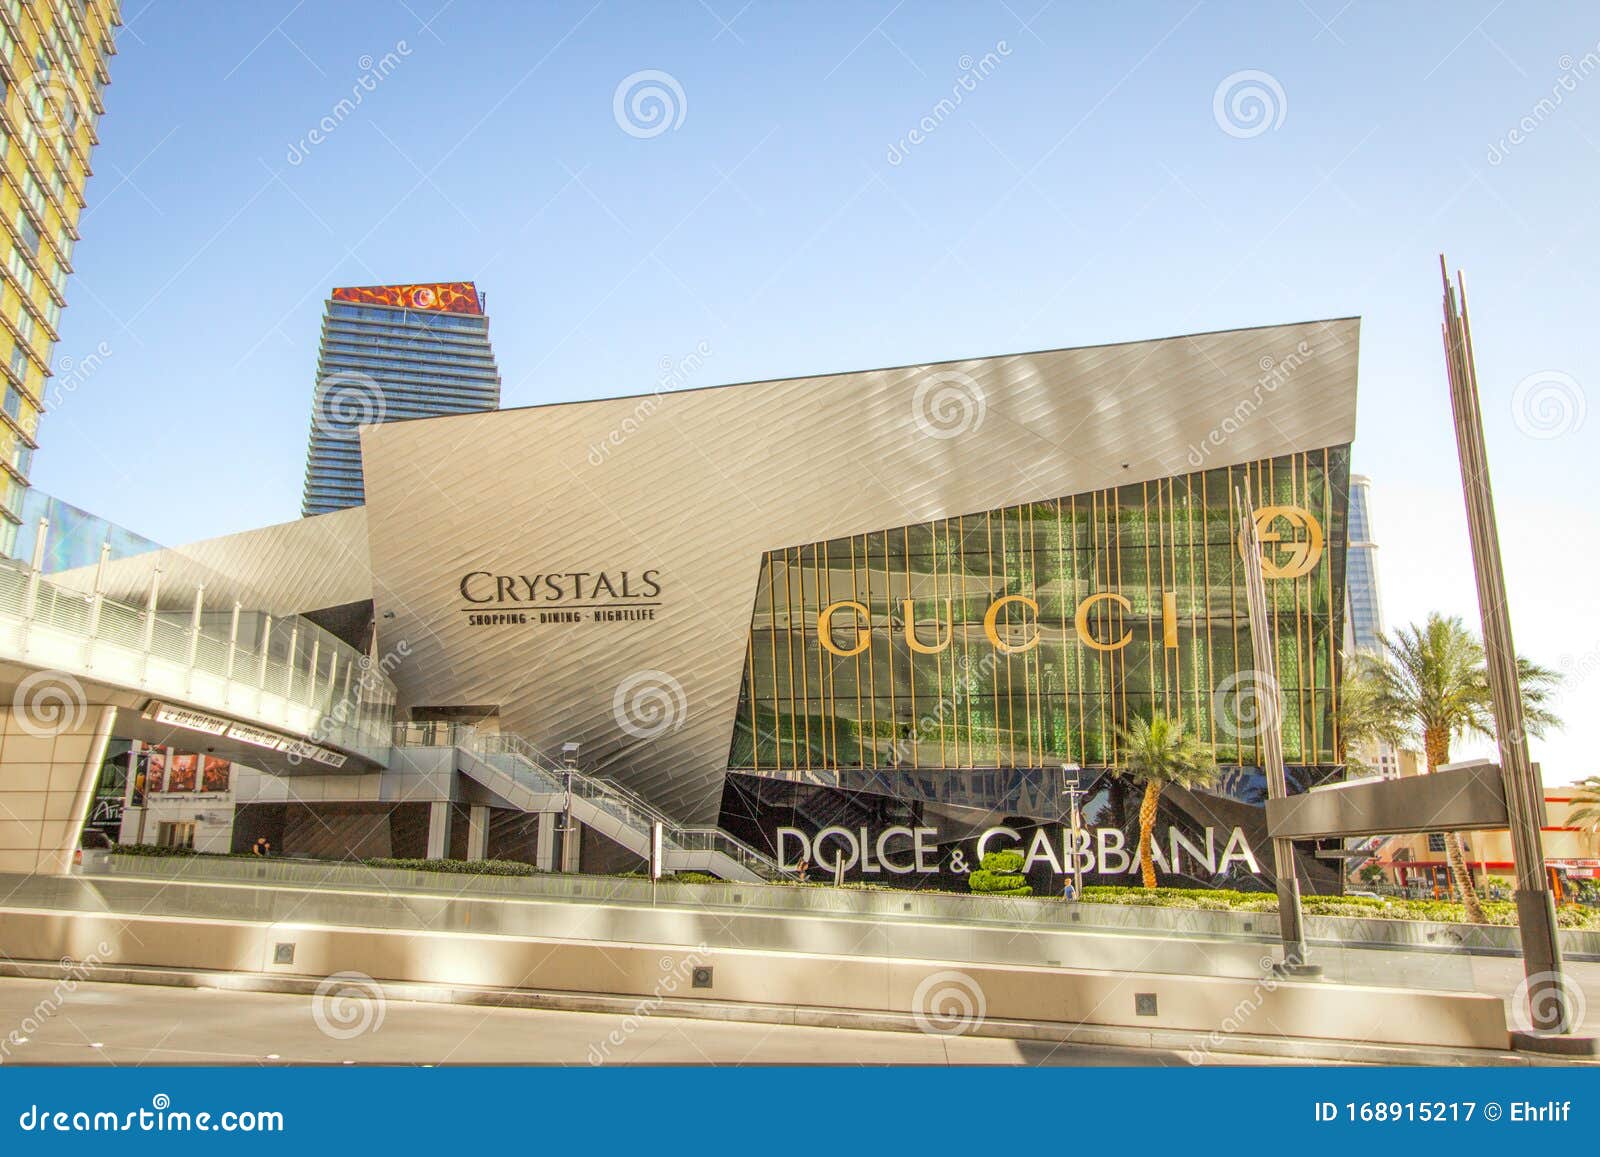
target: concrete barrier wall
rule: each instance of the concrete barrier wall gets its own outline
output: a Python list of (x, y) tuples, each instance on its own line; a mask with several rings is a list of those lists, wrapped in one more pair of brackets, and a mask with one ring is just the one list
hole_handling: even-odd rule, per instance
[[(1083, 903), (1069, 905), (1055, 899), (991, 897), (811, 887), (720, 883), (662, 885), (656, 895), (663, 903), (802, 915), (831, 915), (1026, 927), (1046, 931), (1067, 927), (1244, 938), (1257, 943), (1277, 942), (1278, 914)], [(363, 887), (487, 897), (588, 900), (629, 904), (651, 904), (652, 888), (649, 880), (556, 873), (521, 877), (476, 876), (368, 868), (361, 865), (282, 860), (208, 859), (113, 856), (113, 873), (147, 877), (272, 882), (320, 887)], [(1325, 945), (1507, 954), (1521, 950), (1515, 927), (1359, 918), (1310, 916), (1305, 920), (1309, 940)], [(1600, 931), (1561, 931), (1562, 951), (1574, 959), (1600, 960)]]
[[(998, 1020), (1216, 1033), (1219, 1046), (1232, 1034), (1502, 1050), (1509, 1044), (1503, 1003), (1493, 996), (1295, 982), (911, 960), (892, 958), (495, 936), (475, 933), (356, 928), (0, 908), (0, 952), (15, 959), (60, 960), (70, 957), (103, 964), (167, 966), (323, 978), (342, 972), (398, 982), (623, 995), (641, 998), (641, 1011), (666, 998), (874, 1012), (917, 1018), (918, 1025), (979, 1029), (980, 1022)], [(693, 973), (709, 967), (709, 987), (694, 987)]]

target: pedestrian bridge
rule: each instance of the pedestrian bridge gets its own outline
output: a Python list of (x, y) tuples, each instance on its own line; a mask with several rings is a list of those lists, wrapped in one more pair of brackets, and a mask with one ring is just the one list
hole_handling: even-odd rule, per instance
[(661, 866), (668, 871), (702, 871), (730, 880), (753, 881), (781, 874), (774, 862), (716, 828), (683, 827), (619, 784), (550, 759), (517, 735), (479, 734), (469, 727), (394, 725), (395, 688), (385, 658), (363, 653), (306, 618), (207, 604), (204, 588), (164, 592), (156, 570), (143, 607), (106, 599), (98, 583), (88, 592), (57, 585), (31, 567), (4, 560), (0, 570), (0, 812), (0, 871), (66, 872), (110, 737), (183, 744), (284, 778), (288, 785), (317, 778), (319, 800), (341, 799), (337, 786), (391, 770), (401, 774), (430, 759), (450, 773), (435, 781), (445, 803), (458, 796), (460, 779), (493, 805), (537, 814), (566, 829), (579, 822), (648, 861), (659, 833)]

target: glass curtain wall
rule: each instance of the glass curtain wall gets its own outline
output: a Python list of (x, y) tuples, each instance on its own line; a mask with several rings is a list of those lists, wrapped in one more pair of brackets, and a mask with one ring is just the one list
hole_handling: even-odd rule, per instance
[(1223, 764), (1259, 765), (1259, 719), (1239, 535), (1239, 498), (1248, 482), (1258, 512), (1273, 507), (1262, 528), (1282, 700), (1286, 762), (1330, 766), (1340, 761), (1335, 716), (1343, 601), (1349, 447), (1337, 447), (767, 552), (762, 561), (729, 767), (782, 777), (827, 782), (826, 769), (1111, 766), (1119, 761), (1118, 730), (1133, 720), (1163, 713), (1202, 736)]

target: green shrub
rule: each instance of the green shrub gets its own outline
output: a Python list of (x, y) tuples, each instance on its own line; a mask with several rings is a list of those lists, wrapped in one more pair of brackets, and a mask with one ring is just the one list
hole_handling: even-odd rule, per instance
[(971, 892), (990, 895), (1027, 896), (1033, 893), (1022, 873), (1024, 858), (1017, 850), (1003, 850), (985, 854), (982, 858), (979, 869), (971, 872), (968, 882)]
[(539, 870), (532, 865), (517, 861), (499, 860), (486, 860), (468, 861), (448, 859), (432, 860), (424, 859), (370, 858), (355, 862), (367, 867), (384, 870), (405, 870), (423, 872), (468, 874), (477, 876), (524, 877), (539, 874)]

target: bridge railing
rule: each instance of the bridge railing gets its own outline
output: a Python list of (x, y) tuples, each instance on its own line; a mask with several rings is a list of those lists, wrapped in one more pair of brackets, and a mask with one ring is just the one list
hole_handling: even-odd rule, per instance
[(161, 592), (158, 574), (145, 607), (121, 603), (95, 593), (59, 586), (21, 562), (0, 559), (0, 656), (59, 675), (141, 690), (156, 698), (222, 713), (386, 760), (396, 692), (385, 667), (305, 618), (247, 611), (239, 604), (206, 607), (203, 587), (179, 595), (186, 608), (173, 607), (174, 591)]

